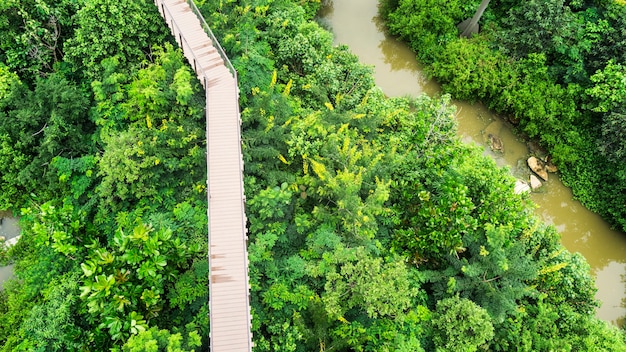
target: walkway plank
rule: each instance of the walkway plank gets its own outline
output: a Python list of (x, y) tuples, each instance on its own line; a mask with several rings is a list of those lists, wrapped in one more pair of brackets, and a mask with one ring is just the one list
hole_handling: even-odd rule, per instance
[(215, 352), (230, 351), (252, 351), (251, 319), (249, 301), (249, 294), (246, 223), (243, 187), (243, 164), (241, 150), (240, 119), (238, 101), (238, 88), (236, 78), (225, 64), (227, 58), (205, 31), (197, 14), (191, 9), (196, 7), (191, 0), (155, 0), (155, 3), (189, 62), (206, 90), (208, 212), (209, 218), (209, 244), (208, 255), (210, 266), (209, 288), (210, 292), (210, 308), (211, 350)]

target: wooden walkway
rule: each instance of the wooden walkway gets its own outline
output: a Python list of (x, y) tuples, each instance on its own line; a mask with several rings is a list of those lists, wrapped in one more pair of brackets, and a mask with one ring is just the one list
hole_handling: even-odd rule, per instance
[(215, 352), (230, 351), (252, 351), (251, 319), (249, 297), (246, 220), (244, 207), (243, 178), (243, 164), (241, 150), (240, 120), (238, 100), (238, 89), (236, 72), (194, 4), (192, 0), (154, 0), (157, 6), (189, 62), (196, 72), (206, 91), (207, 178), (208, 194), (209, 242), (208, 254), (210, 269), (209, 275), (211, 350)]

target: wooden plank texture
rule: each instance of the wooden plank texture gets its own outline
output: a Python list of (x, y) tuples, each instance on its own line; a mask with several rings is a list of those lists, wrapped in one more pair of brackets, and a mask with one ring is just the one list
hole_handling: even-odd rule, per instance
[(246, 245), (247, 235), (243, 188), (243, 164), (241, 152), (240, 122), (238, 100), (238, 89), (236, 79), (226, 66), (223, 58), (202, 26), (200, 21), (186, 0), (154, 0), (156, 5), (191, 66), (207, 92), (206, 124), (207, 136), (207, 169), (209, 232), (209, 247), (208, 251), (210, 267), (209, 285), (210, 291), (210, 306), (211, 350), (215, 352), (238, 351), (252, 351), (251, 319), (249, 301), (249, 287), (247, 250)]

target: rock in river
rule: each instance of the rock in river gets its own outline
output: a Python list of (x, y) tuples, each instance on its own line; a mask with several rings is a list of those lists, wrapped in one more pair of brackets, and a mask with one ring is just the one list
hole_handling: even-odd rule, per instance
[(550, 155), (546, 157), (546, 170), (550, 173), (556, 173), (558, 170), (557, 166), (552, 163), (552, 159)]
[(531, 170), (545, 181), (549, 180), (548, 179), (548, 173), (543, 162), (537, 158), (533, 156), (533, 157), (528, 158), (527, 163)]
[(542, 182), (534, 175), (530, 175), (530, 183), (532, 190), (535, 190), (541, 187), (542, 186)]
[(527, 183), (521, 180), (517, 180), (515, 184), (514, 191), (517, 194), (525, 193), (530, 192), (531, 189), (530, 188)]
[(497, 136), (492, 134), (489, 134), (488, 137), (492, 151), (498, 151), (503, 152), (503, 143), (501, 139)]

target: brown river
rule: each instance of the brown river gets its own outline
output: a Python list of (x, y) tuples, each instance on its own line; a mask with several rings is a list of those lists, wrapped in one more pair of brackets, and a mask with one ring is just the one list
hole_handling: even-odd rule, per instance
[[(606, 222), (572, 198), (571, 190), (563, 185), (555, 174), (551, 174), (548, 182), (530, 196), (537, 205), (536, 213), (547, 223), (554, 225), (562, 235), (562, 242), (569, 251), (581, 253), (589, 263), (598, 287), (597, 298), (603, 303), (596, 313), (599, 318), (621, 325), (626, 312), (626, 234), (612, 230)], [(385, 34), (382, 22), (378, 17), (378, 0), (334, 0), (320, 12), (320, 22), (332, 29), (336, 44), (345, 44), (360, 58), (361, 62), (374, 67), (376, 84), (389, 96), (417, 96), (424, 93), (433, 96), (440, 92), (439, 84), (426, 78), (414, 55), (408, 47)], [(529, 152), (528, 144), (516, 137), (508, 124), (480, 104), (456, 102), (459, 136), (468, 143), (476, 143), (484, 147), (486, 154), (492, 156), (500, 166), (508, 166), (515, 177), (528, 180), (529, 173), (525, 165)], [(498, 135), (504, 144), (503, 152), (494, 153), (488, 146), (488, 134)]]

